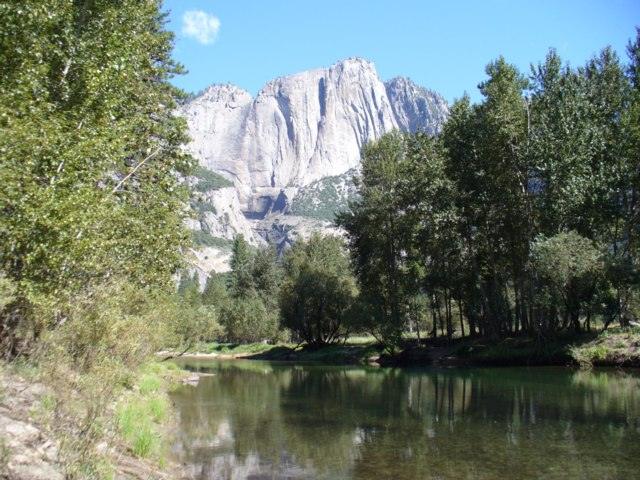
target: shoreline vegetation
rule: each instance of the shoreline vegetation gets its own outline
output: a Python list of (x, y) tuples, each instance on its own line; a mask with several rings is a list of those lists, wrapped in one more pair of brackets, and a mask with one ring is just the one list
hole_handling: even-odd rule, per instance
[(184, 353), (167, 351), (159, 352), (156, 356), (176, 360), (199, 359), (227, 360), (236, 359), (259, 360), (298, 363), (322, 363), (336, 365), (369, 365), (410, 367), (435, 366), (559, 366), (587, 368), (598, 367), (640, 368), (640, 328), (623, 329), (613, 327), (603, 332), (588, 332), (578, 335), (566, 335), (543, 342), (524, 336), (513, 337), (495, 341), (480, 338), (430, 339), (423, 340), (419, 343), (414, 339), (406, 339), (404, 348), (393, 354), (385, 353), (384, 346), (371, 337), (350, 337), (344, 342), (316, 347), (286, 343), (270, 344), (261, 343), (241, 344), (210, 343), (201, 345)]
[(170, 480), (183, 478), (180, 466), (168, 460), (169, 443), (175, 423), (168, 395), (170, 391), (189, 381), (191, 375), (173, 364), (150, 361), (142, 366), (129, 380), (115, 400), (105, 407), (110, 411), (106, 422), (101, 421), (92, 427), (102, 429), (101, 441), (97, 446), (97, 454), (85, 451), (72, 432), (61, 430), (56, 414), (56, 394), (39, 367), (27, 362), (0, 363), (0, 427), (4, 433), (0, 440), (0, 478), (20, 479), (64, 480), (68, 474), (68, 467), (60, 458), (68, 448), (79, 448), (93, 457), (89, 463), (92, 470), (76, 471), (81, 478), (91, 478), (129, 480)]

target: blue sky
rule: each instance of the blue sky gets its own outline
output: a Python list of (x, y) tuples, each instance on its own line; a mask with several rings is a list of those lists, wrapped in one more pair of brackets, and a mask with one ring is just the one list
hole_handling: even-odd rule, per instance
[(402, 0), (165, 0), (164, 9), (170, 11), (168, 27), (176, 33), (175, 56), (190, 72), (174, 80), (175, 84), (190, 92), (198, 91), (213, 83), (233, 83), (254, 94), (270, 79), (308, 69), (328, 66), (343, 58), (358, 56), (373, 61), (381, 78), (388, 79), (398, 75), (406, 76), (452, 100), (467, 90), (476, 101), (479, 97), (476, 86), (484, 77), (484, 65), (501, 54), (528, 74), (530, 62), (542, 61), (549, 47), (555, 47), (563, 58), (573, 65), (580, 65), (606, 45), (611, 45), (626, 60), (626, 44), (640, 24), (640, 0), (452, 0), (446, 1)]

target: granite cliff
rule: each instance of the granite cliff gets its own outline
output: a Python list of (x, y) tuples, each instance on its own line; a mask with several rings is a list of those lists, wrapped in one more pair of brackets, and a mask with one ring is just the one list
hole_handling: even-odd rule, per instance
[(192, 225), (201, 240), (208, 235), (220, 241), (199, 242), (209, 249), (222, 248), (222, 239), (231, 240), (236, 233), (243, 233), (254, 245), (270, 241), (284, 247), (297, 236), (303, 236), (315, 229), (333, 230), (330, 210), (344, 204), (353, 190), (350, 178), (358, 172), (361, 146), (392, 130), (438, 132), (448, 116), (448, 105), (440, 95), (417, 85), (407, 78), (397, 77), (385, 83), (379, 78), (373, 63), (359, 58), (352, 58), (337, 63), (328, 68), (308, 71), (269, 81), (256, 96), (232, 85), (212, 85), (183, 105), (179, 112), (187, 121), (192, 140), (187, 149), (198, 161), (205, 176), (220, 175), (222, 181), (209, 190), (200, 189), (198, 221)]

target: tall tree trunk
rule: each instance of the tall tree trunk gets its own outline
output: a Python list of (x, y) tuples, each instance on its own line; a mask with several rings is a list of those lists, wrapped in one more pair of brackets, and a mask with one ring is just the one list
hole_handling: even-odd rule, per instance
[(465, 337), (465, 332), (463, 318), (462, 301), (460, 300), (458, 300), (459, 320), (460, 321), (461, 335), (463, 337)]

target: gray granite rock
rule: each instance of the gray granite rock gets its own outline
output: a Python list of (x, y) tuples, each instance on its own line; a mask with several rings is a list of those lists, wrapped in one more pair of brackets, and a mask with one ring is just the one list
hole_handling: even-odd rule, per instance
[[(327, 189), (316, 188), (319, 180), (359, 171), (361, 146), (393, 130), (439, 132), (448, 115), (448, 106), (442, 97), (400, 76), (383, 84), (371, 62), (358, 58), (349, 58), (326, 68), (307, 71), (268, 82), (254, 99), (248, 92), (232, 85), (213, 85), (183, 105), (178, 112), (187, 120), (191, 140), (187, 148), (203, 167), (219, 174), (233, 182), (234, 187), (205, 193), (203, 200), (210, 203), (213, 208), (203, 214), (194, 226), (218, 238), (230, 240), (240, 232), (255, 246), (274, 237), (282, 238), (282, 231), (268, 233), (264, 224), (271, 224), (270, 218), (277, 215), (281, 220), (278, 228), (282, 230), (282, 215), (287, 214), (298, 192), (308, 186), (302, 198), (317, 211), (324, 211), (308, 193), (316, 190), (329, 199)], [(288, 225), (286, 239), (296, 238), (294, 225)], [(310, 222), (284, 222), (305, 225)]]

